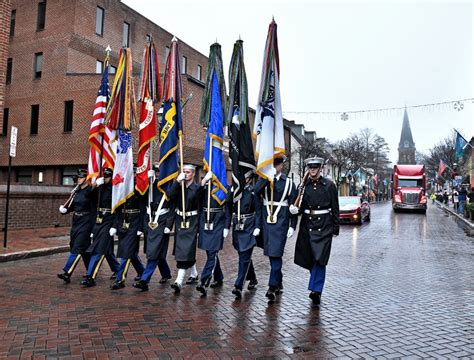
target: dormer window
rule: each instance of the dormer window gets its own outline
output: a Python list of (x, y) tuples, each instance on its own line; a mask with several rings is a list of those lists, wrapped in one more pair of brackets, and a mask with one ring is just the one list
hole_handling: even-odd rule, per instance
[(407, 141), (404, 142), (404, 147), (407, 148), (409, 147), (409, 142)]

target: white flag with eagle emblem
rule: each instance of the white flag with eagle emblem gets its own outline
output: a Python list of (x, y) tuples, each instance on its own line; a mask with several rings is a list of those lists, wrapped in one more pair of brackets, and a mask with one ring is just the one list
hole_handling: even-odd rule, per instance
[(125, 203), (127, 199), (134, 195), (133, 153), (132, 148), (132, 133), (129, 131), (118, 130), (118, 138), (117, 151), (112, 182), (113, 186), (112, 191), (112, 214), (121, 205)]

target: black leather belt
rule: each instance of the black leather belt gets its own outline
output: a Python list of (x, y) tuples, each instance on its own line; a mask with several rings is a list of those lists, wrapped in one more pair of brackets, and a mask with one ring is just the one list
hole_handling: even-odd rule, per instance
[(88, 215), (91, 213), (89, 212), (74, 212), (74, 215), (79, 217), (83, 216)]

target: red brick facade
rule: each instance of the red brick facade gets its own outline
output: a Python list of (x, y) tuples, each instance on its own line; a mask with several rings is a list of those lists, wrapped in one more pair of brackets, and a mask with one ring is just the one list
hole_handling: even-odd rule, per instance
[[(97, 61), (105, 58), (105, 46), (112, 46), (111, 65), (117, 65), (119, 51), (122, 41), (123, 22), (130, 24), (130, 45), (134, 61), (134, 74), (137, 79), (146, 33), (152, 33), (156, 44), (160, 63), (160, 71), (164, 70), (166, 47), (171, 43), (172, 35), (118, 1), (90, 0), (66, 1), (48, 0), (46, 7), (46, 25), (43, 31), (36, 31), (37, 1), (25, 1), (13, 0), (11, 6), (16, 12), (15, 34), (11, 39), (8, 57), (13, 59), (12, 83), (7, 86), (5, 108), (9, 108), (9, 126), (14, 125), (19, 127), (17, 156), (13, 161), (13, 166), (33, 169), (33, 183), (37, 182), (39, 171), (43, 172), (43, 184), (60, 184), (63, 165), (82, 166), (87, 163), (88, 155), (87, 136), (100, 78), (100, 74), (95, 74)], [(189, 78), (197, 75), (198, 64), (205, 70), (207, 58), (180, 40), (180, 53), (187, 58), (187, 76), (183, 76), (185, 96), (188, 88), (192, 89), (193, 97), (184, 116), (186, 126), (193, 135), (203, 130), (198, 125), (199, 110), (203, 86), (195, 83), (188, 85)], [(64, 132), (64, 101), (74, 100), (73, 127), (72, 132)], [(39, 122), (37, 135), (30, 135), (31, 106), (39, 103)], [(95, 24), (97, 5), (105, 10), (103, 37), (95, 33)], [(44, 59), (41, 79), (35, 79), (33, 70), (35, 53), (43, 52)], [(1, 137), (0, 142), (0, 165), (5, 166), (8, 161), (8, 137)], [(188, 145), (199, 149), (204, 140), (194, 135)], [(9, 26), (10, 9), (7, 20)], [(3, 64), (7, 61), (3, 55)], [(185, 156), (189, 150), (185, 149)]]
[(10, 0), (2, 0), (0, 3), (0, 129), (2, 128), (3, 122), (3, 112), (5, 100), (6, 84), (5, 85), (6, 79), (7, 62), (9, 50), (10, 21), (11, 9), (10, 4)]
[[(164, 71), (165, 57), (173, 35), (144, 17), (118, 0), (77, 0), (73, 1), (47, 0), (44, 30), (37, 30), (38, 4), (43, 0), (2, 0), (0, 4), (0, 126), (2, 121), (4, 107), (9, 109), (8, 130), (12, 125), (18, 127), (17, 155), (13, 160), (13, 183), (19, 181), (22, 173), (32, 177), (25, 181), (33, 184), (60, 185), (66, 170), (73, 172), (75, 168), (87, 166), (89, 147), (87, 139), (101, 74), (96, 73), (97, 60), (104, 61), (107, 44), (112, 48), (110, 64), (117, 67), (119, 50), (122, 45), (124, 22), (130, 24), (129, 46), (132, 52), (134, 63), (133, 73), (137, 84), (146, 33), (152, 33), (158, 53), (160, 70)], [(208, 58), (179, 39), (180, 55), (187, 59), (186, 73), (183, 77), (183, 100), (192, 92), (192, 97), (184, 109), (184, 160), (201, 167), (204, 148), (205, 130), (200, 126), (199, 118)], [(35, 226), (51, 226), (51, 221), (58, 221), (57, 209), (59, 198), (55, 195), (43, 195), (39, 198), (33, 194), (27, 201), (27, 194), (16, 194), (11, 204), (22, 213), (23, 205), (27, 208), (45, 207), (46, 218), (29, 222)], [(10, 129), (0, 137), (0, 183), (6, 183)], [(72, 131), (64, 132), (64, 120), (65, 102), (73, 100), (73, 120)], [(30, 135), (32, 105), (39, 105), (38, 134)], [(97, 6), (104, 10), (103, 36), (96, 34), (96, 16)], [(34, 69), (36, 53), (43, 53), (43, 64), (40, 78), (36, 80)], [(6, 62), (8, 58), (13, 60), (11, 84), (5, 85)], [(14, 35), (10, 37), (10, 18), (12, 10), (16, 12)], [(158, 159), (158, 146), (154, 146), (154, 158)], [(16, 213), (12, 222), (22, 224), (22, 220), (16, 218)], [(198, 75), (198, 64), (201, 69), (201, 82)], [(112, 86), (113, 75), (108, 79)], [(250, 115), (253, 124), (254, 112)], [(0, 208), (4, 205), (0, 198)], [(0, 189), (0, 196), (4, 195)]]

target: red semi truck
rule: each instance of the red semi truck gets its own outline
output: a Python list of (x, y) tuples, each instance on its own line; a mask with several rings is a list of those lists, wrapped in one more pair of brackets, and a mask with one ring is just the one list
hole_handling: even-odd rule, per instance
[(426, 185), (426, 177), (424, 165), (395, 165), (393, 170), (392, 197), (392, 206), (395, 212), (405, 209), (416, 210), (426, 213), (427, 206)]

